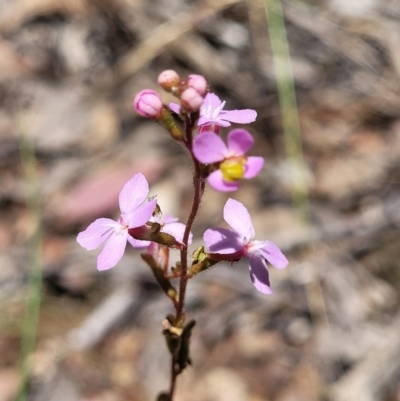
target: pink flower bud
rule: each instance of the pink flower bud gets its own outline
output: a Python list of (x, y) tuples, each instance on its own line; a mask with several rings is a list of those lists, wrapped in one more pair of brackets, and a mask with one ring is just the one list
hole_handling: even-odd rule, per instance
[(173, 88), (177, 86), (179, 84), (180, 78), (178, 74), (173, 70), (164, 70), (158, 77), (158, 82), (161, 87), (167, 92), (171, 92)]
[(134, 109), (141, 115), (145, 117), (151, 118), (155, 118), (159, 114), (163, 107), (163, 103), (162, 103), (160, 95), (156, 92), (150, 89), (145, 89), (140, 92), (135, 96), (133, 104)]
[(188, 83), (188, 86), (194, 88), (200, 95), (205, 96), (207, 92), (208, 88), (208, 85), (206, 79), (201, 75), (191, 74), (193, 75), (189, 75), (187, 83)]
[(199, 110), (204, 100), (203, 96), (202, 96), (193, 88), (189, 87), (182, 92), (181, 97), (181, 103), (183, 107), (187, 110), (191, 112), (195, 112)]

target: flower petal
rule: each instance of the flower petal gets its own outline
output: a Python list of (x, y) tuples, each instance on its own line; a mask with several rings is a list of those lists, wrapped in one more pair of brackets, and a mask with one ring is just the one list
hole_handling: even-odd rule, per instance
[(219, 136), (212, 132), (205, 132), (196, 137), (193, 144), (193, 152), (196, 158), (202, 163), (212, 163), (223, 160), (224, 156), (227, 152), (227, 148), (224, 142)]
[(134, 228), (139, 227), (143, 225), (148, 221), (149, 221), (153, 213), (157, 203), (157, 199), (154, 199), (138, 207), (132, 212), (131, 212), (127, 218), (129, 228)]
[(217, 228), (207, 229), (203, 236), (204, 243), (211, 253), (215, 253), (228, 254), (235, 253), (243, 249), (243, 245), (240, 240), (240, 236), (234, 231), (223, 228)]
[(209, 175), (208, 179), (208, 183), (209, 183), (211, 187), (218, 191), (225, 192), (231, 192), (235, 191), (239, 188), (240, 182), (239, 180), (234, 182), (228, 182), (223, 179), (223, 176), (221, 170), (217, 170), (215, 171)]
[(120, 226), (118, 222), (107, 218), (99, 218), (89, 225), (86, 230), (79, 233), (77, 237), (77, 242), (84, 248), (88, 250), (92, 250), (96, 249), (113, 233), (115, 228)]
[(150, 241), (146, 241), (138, 240), (129, 235), (128, 235), (127, 239), (130, 244), (136, 249), (142, 249), (147, 248), (150, 244), (151, 243)]
[(174, 103), (170, 102), (172, 103), (169, 103), (169, 108), (174, 112), (177, 114), (181, 114), (180, 113), (181, 106), (178, 104)]
[[(171, 235), (179, 242), (182, 243), (185, 229), (186, 228), (185, 224), (178, 222), (174, 222), (170, 223), (166, 223), (164, 227), (161, 230), (161, 231)], [(189, 235), (189, 240), (188, 244), (191, 245), (193, 236), (191, 232)]]
[(205, 97), (202, 105), (200, 111), (200, 115), (204, 115), (214, 110), (220, 106), (222, 102), (218, 96), (216, 94), (212, 93), (208, 93)]
[(218, 126), (227, 127), (231, 126), (231, 124), (229, 122), (221, 120), (220, 118), (217, 119), (208, 117), (206, 116), (201, 116), (198, 121), (198, 126), (211, 125), (213, 124)]
[(249, 212), (243, 204), (235, 200), (230, 198), (226, 203), (224, 207), (224, 220), (237, 232), (242, 236), (245, 244), (251, 241), (254, 237), (255, 233)]
[(262, 293), (269, 295), (273, 293), (270, 287), (269, 274), (265, 261), (261, 258), (256, 257), (251, 255), (250, 260), (250, 265), (249, 267), (251, 280), (255, 288)]
[(251, 134), (247, 131), (243, 129), (235, 129), (230, 131), (227, 138), (227, 142), (229, 151), (234, 153), (239, 156), (244, 155), (250, 148), (254, 144), (254, 140)]
[(264, 165), (264, 158), (260, 157), (251, 156), (247, 158), (247, 161), (245, 165), (245, 171), (244, 178), (249, 179), (253, 178), (260, 172)]
[(224, 110), (220, 112), (219, 118), (223, 120), (228, 121), (235, 123), (247, 124), (255, 121), (257, 116), (257, 112), (255, 110), (249, 109), (244, 109), (242, 110)]
[(263, 257), (273, 266), (278, 269), (283, 269), (288, 265), (288, 261), (277, 245), (270, 241), (260, 241), (263, 245), (258, 247)]
[(126, 247), (127, 238), (128, 234), (127, 230), (121, 230), (121, 231), (113, 233), (109, 238), (97, 259), (97, 269), (100, 271), (107, 270), (115, 266), (119, 261), (122, 257)]
[(148, 183), (146, 179), (143, 174), (139, 173), (133, 176), (124, 186), (121, 191), (119, 197), (119, 204), (122, 216), (128, 215), (134, 211), (137, 207), (141, 205), (148, 195), (149, 189)]

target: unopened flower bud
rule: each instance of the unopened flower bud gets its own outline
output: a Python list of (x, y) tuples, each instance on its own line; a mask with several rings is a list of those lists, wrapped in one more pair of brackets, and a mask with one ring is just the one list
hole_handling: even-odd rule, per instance
[(164, 107), (160, 96), (158, 93), (150, 89), (145, 89), (140, 92), (136, 95), (134, 99), (133, 106), (137, 113), (145, 117), (152, 118), (156, 118), (163, 108)]
[(180, 98), (182, 106), (187, 110), (191, 112), (195, 112), (199, 110), (204, 100), (203, 96), (200, 95), (194, 88), (190, 87), (183, 91)]
[(166, 91), (168, 92), (172, 92), (175, 87), (179, 84), (180, 78), (178, 74), (173, 70), (166, 70), (159, 74), (158, 78), (158, 82), (161, 87)]
[(190, 87), (196, 90), (201, 96), (205, 96), (208, 90), (208, 85), (206, 80), (202, 75), (192, 74), (190, 75), (189, 75), (187, 83), (189, 87)]

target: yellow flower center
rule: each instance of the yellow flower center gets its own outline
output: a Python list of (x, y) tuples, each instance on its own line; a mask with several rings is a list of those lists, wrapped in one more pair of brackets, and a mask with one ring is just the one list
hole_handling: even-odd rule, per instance
[(233, 182), (242, 179), (245, 173), (245, 169), (246, 157), (234, 157), (236, 158), (225, 159), (220, 165), (220, 169), (222, 173), (224, 180), (228, 182)]

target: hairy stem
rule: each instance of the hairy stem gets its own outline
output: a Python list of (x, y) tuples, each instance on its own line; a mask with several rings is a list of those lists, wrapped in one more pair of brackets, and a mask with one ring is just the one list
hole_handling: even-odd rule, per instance
[[(183, 325), (185, 318), (184, 308), (187, 284), (189, 279), (188, 272), (188, 248), (189, 236), (200, 206), (204, 185), (204, 180), (201, 175), (200, 163), (195, 159), (192, 149), (192, 144), (193, 140), (192, 133), (194, 126), (190, 115), (187, 115), (185, 123), (186, 139), (186, 147), (191, 156), (193, 165), (193, 190), (194, 188), (192, 203), (189, 215), (187, 220), (182, 243), (183, 242), (184, 246), (180, 253), (181, 268), (179, 290), (179, 297), (176, 309), (176, 322)], [(177, 368), (176, 357), (172, 355), (171, 377), (169, 397), (171, 401), (173, 400), (177, 376), (180, 373)]]

